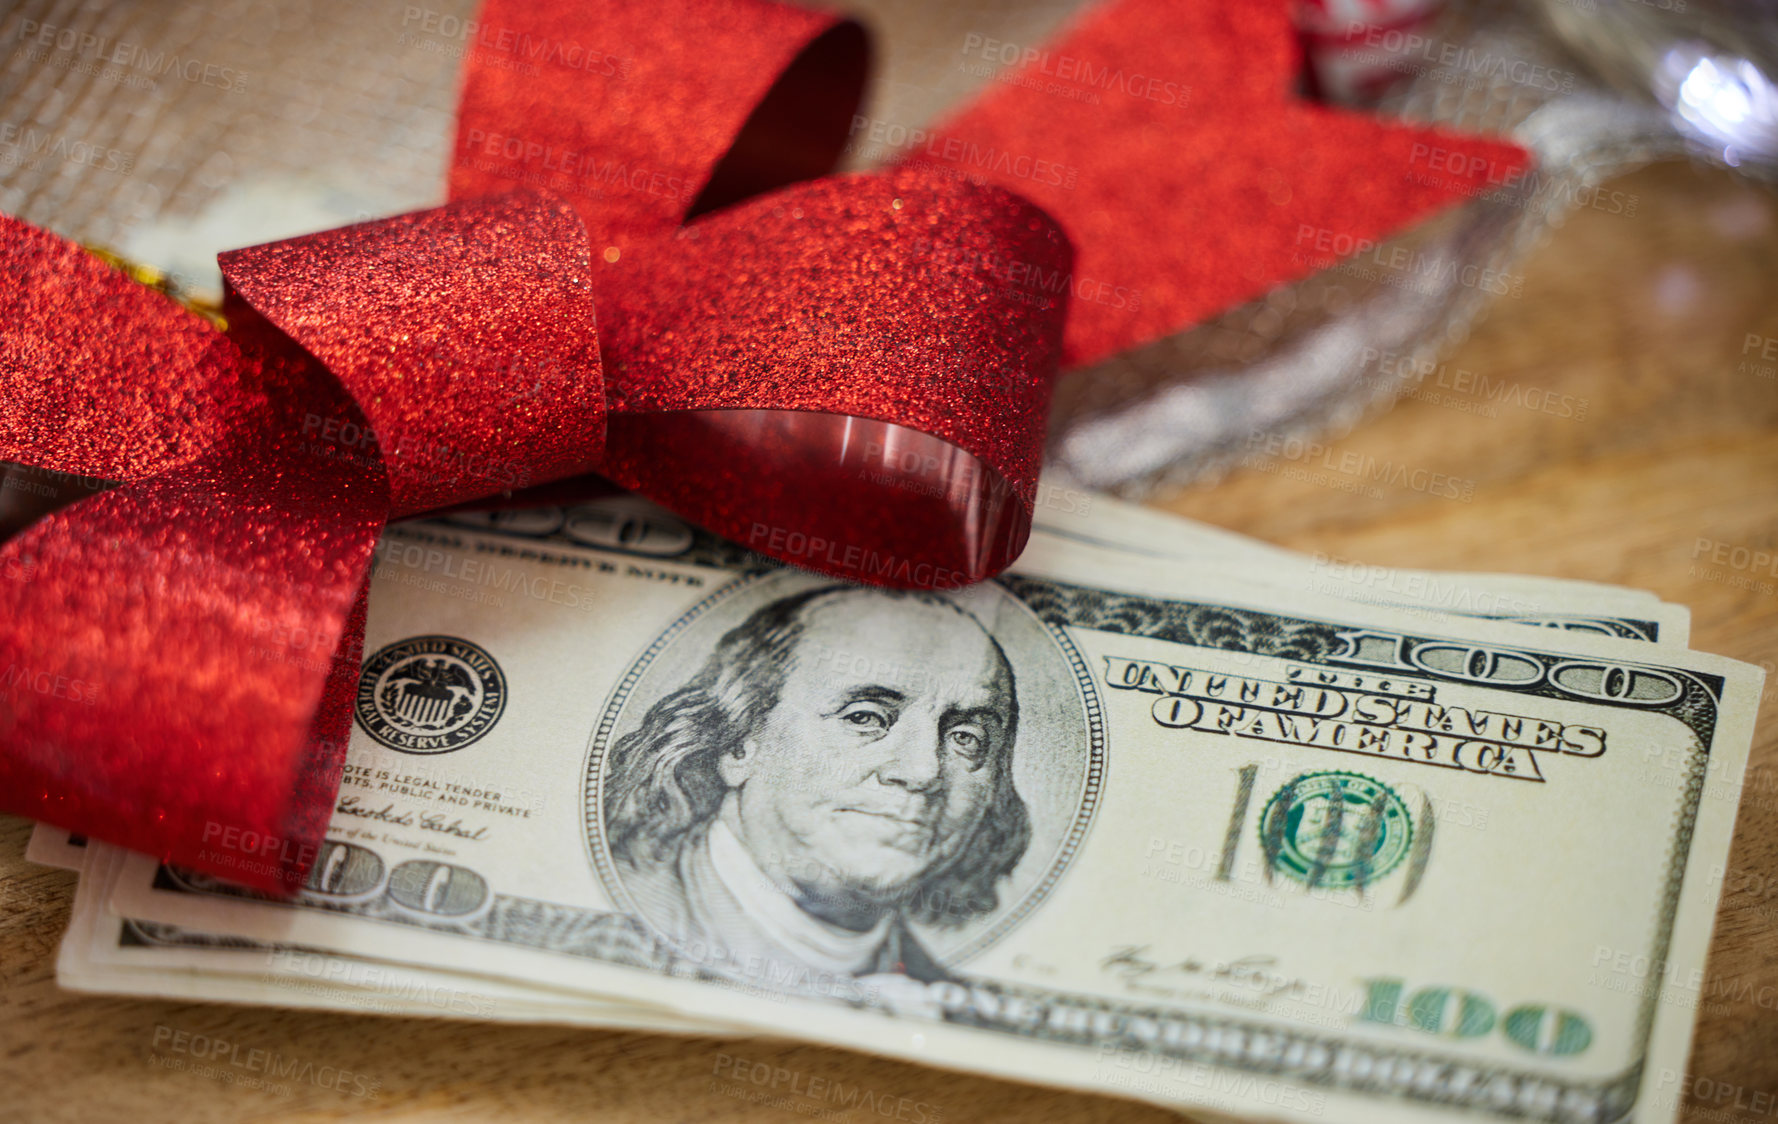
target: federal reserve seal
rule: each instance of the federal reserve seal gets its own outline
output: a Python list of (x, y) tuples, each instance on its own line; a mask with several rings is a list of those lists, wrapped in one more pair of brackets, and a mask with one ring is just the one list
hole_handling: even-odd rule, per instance
[(1273, 870), (1311, 887), (1363, 887), (1394, 870), (1410, 850), (1414, 826), (1407, 805), (1391, 788), (1372, 778), (1343, 770), (1301, 774), (1274, 792), (1261, 815), (1259, 828), (1264, 852)]
[(376, 652), (365, 664), (358, 687), (355, 715), (360, 726), (380, 743), (398, 751), (417, 754), (445, 753), (463, 748), (485, 736), (503, 712), (507, 694), (504, 676), (498, 664), (480, 647), (452, 636), (420, 636), (391, 644)]

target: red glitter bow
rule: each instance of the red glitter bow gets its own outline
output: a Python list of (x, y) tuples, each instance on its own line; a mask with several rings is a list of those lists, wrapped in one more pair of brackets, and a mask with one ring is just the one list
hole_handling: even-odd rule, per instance
[(0, 217), (0, 257), (14, 282), (0, 299), (0, 459), (122, 483), (43, 518), (0, 549), (0, 788), (5, 808), (271, 890), (300, 885), (326, 825), (343, 760), (371, 549), (384, 521), (595, 470), (759, 551), (853, 579), (945, 587), (992, 576), (1017, 556), (1028, 532), (1053, 372), (1170, 331), (1296, 276), (1525, 164), (1519, 149), (1292, 104), (1286, 91), (1294, 65), (1286, 4), (1110, 3), (1042, 51), (1014, 46), (1003, 81), (944, 128), (917, 134), (894, 172), (824, 177), (846, 145), (889, 131), (856, 114), (867, 45), (855, 23), (760, 0), (488, 0), (473, 34), (447, 207), (224, 254), (226, 335), (52, 235)]

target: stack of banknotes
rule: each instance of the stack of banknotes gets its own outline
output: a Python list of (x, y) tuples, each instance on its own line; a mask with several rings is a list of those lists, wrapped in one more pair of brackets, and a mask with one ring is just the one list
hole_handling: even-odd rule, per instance
[[(1000, 580), (946, 593), (881, 591), (778, 566), (630, 497), (394, 526), (379, 547), (350, 751), (332, 825), (301, 894), (281, 901), (141, 856), (40, 828), (31, 857), (82, 870), (57, 975), (65, 988), (189, 999), (707, 1034), (786, 1036), (1236, 1118), (1370, 1122), (1502, 1119), (1598, 1122), (1671, 1118), (1657, 1075), (1684, 1069), (1696, 1011), (1662, 987), (1702, 972), (1761, 688), (1760, 670), (1688, 649), (1688, 611), (1645, 592), (1573, 581), (1381, 568), (1294, 553), (1080, 492), (1046, 491), (1028, 553)], [(297, 845), (217, 822), (204, 828), (216, 864), (248, 872)], [(328, 660), (297, 637), (267, 637), (292, 659)]]

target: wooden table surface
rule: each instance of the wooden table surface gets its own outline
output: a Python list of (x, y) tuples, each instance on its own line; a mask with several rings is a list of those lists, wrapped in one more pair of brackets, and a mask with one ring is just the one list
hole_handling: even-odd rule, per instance
[[(1635, 217), (1582, 211), (1525, 263), (1523, 297), (1504, 300), (1418, 394), (1329, 444), (1475, 482), (1467, 503), (1387, 486), (1366, 496), (1259, 467), (1158, 499), (1168, 509), (1295, 548), (1376, 564), (1556, 575), (1643, 587), (1693, 609), (1693, 646), (1774, 668), (1778, 661), (1778, 577), (1747, 572), (1751, 552), (1778, 552), (1778, 196), (1723, 174), (1674, 165), (1647, 169), (1612, 185), (1641, 198)], [(868, 1088), (945, 1122), (1165, 1120), (1173, 1114), (1115, 1099), (1065, 1094), (829, 1049), (764, 1040), (726, 1041), (82, 996), (58, 990), (52, 969), (75, 878), (22, 861), (29, 824), (0, 816), (0, 1119), (91, 1121), (381, 1120), (742, 1121), (781, 1124), (800, 1115), (790, 1108), (733, 1099), (711, 1078), (722, 1054)], [(1767, 690), (1705, 980), (1735, 982), (1701, 1014), (1687, 1086), (1689, 1119), (1754, 1121), (1771, 1114), (1778, 1091), (1778, 726)], [(376, 1082), (375, 1098), (300, 1086), (280, 1095), (155, 1067), (151, 1047), (156, 1026), (169, 1026), (356, 1072)]]

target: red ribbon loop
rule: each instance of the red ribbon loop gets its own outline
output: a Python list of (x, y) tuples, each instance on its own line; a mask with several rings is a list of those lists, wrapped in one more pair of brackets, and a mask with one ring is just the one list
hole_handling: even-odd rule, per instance
[[(1066, 298), (1009, 283), (1008, 273), (1067, 275), (1073, 252), (1051, 219), (1011, 193), (932, 173), (818, 179), (840, 156), (861, 94), (867, 43), (856, 24), (780, 4), (707, 0), (679, 3), (488, 0), (464, 86), (452, 194), (545, 187), (573, 201), (590, 229), (613, 408), (606, 475), (764, 554), (858, 580), (897, 585), (955, 586), (993, 575), (1016, 558), (1027, 537)], [(511, 68), (503, 42), (539, 55), (530, 73)]]
[(1052, 220), (1005, 190), (923, 173), (832, 177), (790, 188), (707, 217), (607, 269), (599, 279), (612, 407), (608, 476), (752, 548), (801, 565), (883, 585), (957, 586), (992, 575), (1015, 559), (1028, 533), (1067, 300), (1046, 295), (1032, 300), (1002, 279), (1012, 264), (1066, 274), (1073, 252)]
[[(51, 513), (0, 547), (0, 745), (0, 786), (8, 808), (138, 849), (170, 855), (253, 885), (294, 889), (325, 827), (347, 730), (344, 706), (359, 657), (345, 638), (387, 502), (381, 474), (343, 458), (307, 456), (297, 424), (303, 410), (358, 416), (332, 379), (298, 355), (242, 351), (193, 314), (105, 267), (75, 245), (0, 218), (0, 264), (9, 276), (0, 382), (8, 444), (0, 453), (61, 471), (126, 478), (124, 485)], [(271, 849), (249, 853), (220, 846), (222, 836)], [(69, 327), (55, 334), (18, 328), (56, 323)], [(144, 387), (168, 394), (165, 412)], [(118, 435), (140, 443), (120, 451)]]
[(523, 189), (551, 191), (566, 198), (582, 213), (595, 254), (625, 253), (637, 243), (679, 227), (688, 217), (829, 172), (840, 156), (867, 77), (868, 43), (860, 26), (839, 16), (761, 0), (483, 0), (474, 50), (467, 58), (449, 192), (454, 199)]
[(344, 419), (308, 412), (300, 429), (312, 441), (338, 442), (360, 461), (378, 455), (388, 471), (393, 515), (399, 517), (592, 471), (602, 453), (606, 399), (601, 373), (585, 231), (574, 211), (562, 201), (519, 193), (494, 200), (472, 201), (226, 253), (219, 260), (230, 289), (270, 323), (330, 369), (353, 397), (371, 424), (362, 431)]

